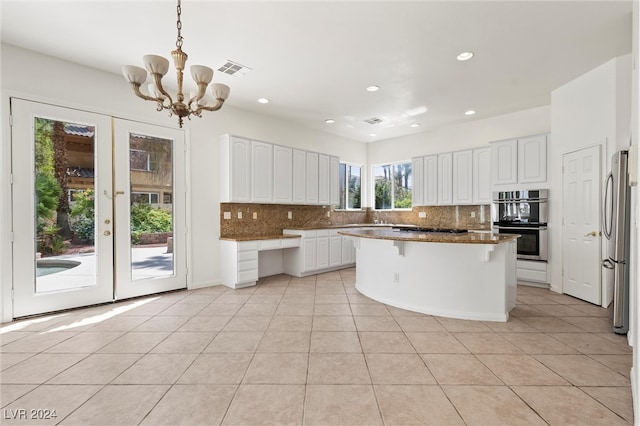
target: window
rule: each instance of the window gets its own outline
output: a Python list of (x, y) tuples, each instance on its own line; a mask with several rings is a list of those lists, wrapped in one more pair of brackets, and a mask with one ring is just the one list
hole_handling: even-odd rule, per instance
[(137, 192), (131, 192), (131, 204), (139, 203), (140, 204), (159, 204), (159, 193)]
[(409, 209), (412, 207), (412, 166), (411, 162), (399, 162), (390, 164), (373, 166), (374, 196), (374, 208), (378, 210)]
[(340, 163), (339, 168), (339, 173), (340, 197), (337, 209), (361, 209), (361, 166), (345, 163)]
[(143, 150), (134, 149), (130, 149), (130, 170), (147, 171), (151, 171), (151, 165), (150, 156), (148, 152)]

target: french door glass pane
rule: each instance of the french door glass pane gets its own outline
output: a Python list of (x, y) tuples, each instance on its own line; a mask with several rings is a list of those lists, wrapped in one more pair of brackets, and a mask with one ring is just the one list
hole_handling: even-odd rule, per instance
[(96, 285), (95, 225), (96, 221), (94, 205), (95, 179), (95, 127), (76, 123), (58, 121), (39, 117), (34, 117), (34, 200), (36, 208), (34, 223), (36, 238), (34, 244), (35, 254), (35, 292), (40, 293), (69, 290)]
[(175, 274), (173, 247), (173, 223), (174, 215), (173, 192), (173, 141), (141, 134), (129, 133), (130, 214), (131, 222), (130, 236), (131, 258), (131, 279), (135, 281), (171, 276)]

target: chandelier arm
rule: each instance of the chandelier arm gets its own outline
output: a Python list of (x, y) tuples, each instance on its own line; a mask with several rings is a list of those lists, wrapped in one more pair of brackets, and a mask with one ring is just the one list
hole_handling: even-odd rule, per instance
[(191, 107), (194, 102), (196, 102), (196, 106), (199, 106), (198, 103), (205, 95), (206, 93), (207, 84), (200, 82), (202, 83), (197, 83), (198, 87), (198, 91), (193, 97), (189, 99), (188, 104), (188, 106), (189, 110), (194, 111)]
[(224, 103), (223, 99), (218, 98), (218, 99), (214, 100), (217, 102), (214, 105), (210, 106), (200, 106), (195, 110), (198, 114), (202, 111), (216, 111), (220, 110)]
[(150, 101), (154, 101), (160, 104), (162, 104), (162, 99), (146, 95), (140, 90), (141, 85), (137, 83), (131, 82), (130, 85), (136, 95), (137, 96), (145, 100)]
[[(171, 96), (170, 96), (168, 92), (166, 92), (162, 85), (162, 75), (158, 73), (153, 73), (152, 75), (154, 79), (154, 82), (159, 92), (166, 97), (166, 99), (162, 101), (163, 107), (168, 109), (173, 104), (173, 100)], [(164, 102), (166, 100), (168, 101), (168, 105), (165, 105)]]

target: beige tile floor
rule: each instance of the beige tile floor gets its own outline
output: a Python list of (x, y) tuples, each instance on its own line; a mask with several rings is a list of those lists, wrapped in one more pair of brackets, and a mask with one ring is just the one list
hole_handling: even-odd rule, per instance
[[(354, 287), (355, 268), (300, 279), (283, 276), (269, 277), (254, 287), (235, 291), (224, 286), (177, 292), (1, 325), (1, 424), (127, 425), (284, 424), (332, 425), (451, 424), (511, 425), (518, 424), (585, 425), (633, 424), (629, 373), (633, 354), (625, 338), (612, 333), (608, 311), (570, 297), (538, 288), (518, 286), (518, 304), (507, 323), (476, 322), (421, 315), (380, 304), (358, 294)], [(44, 417), (54, 409), (56, 418), (34, 419), (32, 415)], [(25, 414), (28, 420), (11, 419)]]

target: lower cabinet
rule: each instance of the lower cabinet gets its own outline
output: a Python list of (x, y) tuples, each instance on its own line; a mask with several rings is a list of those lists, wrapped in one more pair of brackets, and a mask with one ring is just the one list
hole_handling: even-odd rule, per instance
[(355, 259), (353, 241), (337, 233), (342, 229), (320, 230), (288, 230), (284, 229), (283, 234), (301, 235), (300, 250), (288, 250), (283, 253), (283, 265), (284, 273), (295, 276), (300, 277), (328, 271), (347, 268), (354, 265)]
[(517, 279), (524, 281), (542, 283), (549, 283), (547, 272), (548, 270), (548, 265), (546, 262), (523, 260), (517, 260), (516, 264), (517, 270)]

